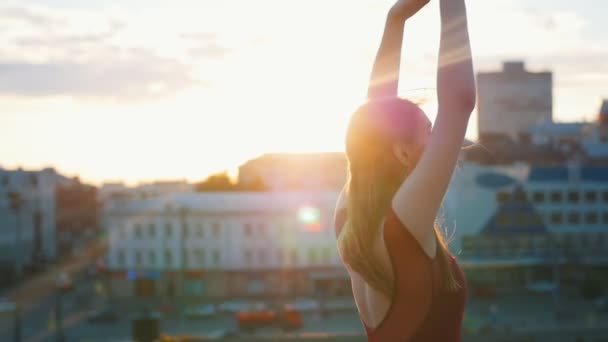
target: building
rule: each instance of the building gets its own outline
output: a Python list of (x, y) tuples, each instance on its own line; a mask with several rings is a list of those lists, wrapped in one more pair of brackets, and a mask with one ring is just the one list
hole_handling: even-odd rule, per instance
[(112, 295), (116, 297), (181, 296), (212, 298), (307, 295), (344, 292), (351, 289), (336, 252), (333, 213), (339, 192), (302, 192), (210, 193), (180, 194), (154, 199), (129, 201), (122, 203), (111, 202), (104, 207), (103, 222), (108, 238), (106, 263), (109, 273)]
[(61, 259), (73, 257), (80, 257), (85, 253), (93, 252), (88, 247), (90, 243), (100, 237), (101, 232), (99, 222), (99, 213), (100, 207), (97, 197), (97, 188), (93, 186), (81, 183), (77, 178), (73, 179), (62, 179), (57, 183), (55, 191), (56, 221), (57, 257)]
[(87, 249), (87, 244), (99, 237), (98, 210), (96, 195), (96, 188), (82, 183), (78, 178), (66, 178), (50, 167), (39, 171), (18, 169), (10, 170), (0, 168), (0, 229), (0, 271), (10, 276), (2, 278), (10, 283), (17, 271), (24, 274), (31, 270), (43, 268), (51, 261), (82, 255)]
[[(10, 170), (0, 168), (0, 272), (6, 276), (1, 277), (4, 282), (9, 282), (17, 272), (24, 273), (27, 269), (45, 261), (54, 259), (56, 255), (56, 232), (55, 228), (56, 212), (56, 202), (55, 193), (58, 176), (54, 169), (45, 169), (40, 171)], [(12, 194), (18, 194), (14, 198)]]
[(346, 182), (347, 172), (347, 161), (344, 153), (313, 153), (309, 154), (266, 154), (256, 159), (251, 160), (239, 167), (239, 184), (245, 186), (262, 182), (266, 188), (272, 191), (333, 191), (340, 190)]
[(526, 133), (530, 127), (539, 123), (552, 121), (552, 72), (530, 72), (526, 70), (523, 62), (504, 62), (502, 71), (496, 72), (486, 72), (477, 74), (478, 90), (478, 137), (483, 141), (485, 136), (497, 134), (507, 135), (516, 140), (520, 139), (521, 135)]

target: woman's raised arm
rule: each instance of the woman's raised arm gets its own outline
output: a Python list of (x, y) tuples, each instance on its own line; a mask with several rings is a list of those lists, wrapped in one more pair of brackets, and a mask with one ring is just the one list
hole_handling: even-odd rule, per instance
[(465, 135), (470, 115), (474, 108), (476, 100), (476, 91), (467, 24), (465, 0), (440, 0), (441, 22), (441, 37), (439, 54), (437, 87), (438, 97), (438, 113), (433, 130), (421, 158), (410, 175), (398, 190), (393, 200), (393, 209), (402, 222), (428, 253), (434, 254), (435, 242), (434, 221), (452, 176)]
[(404, 32), (404, 25), (405, 21), (416, 13), (430, 1), (428, 0), (399, 0), (393, 6), (388, 13), (381, 42), (376, 56), (372, 72), (368, 89), (368, 99), (397, 96), (402, 48)]

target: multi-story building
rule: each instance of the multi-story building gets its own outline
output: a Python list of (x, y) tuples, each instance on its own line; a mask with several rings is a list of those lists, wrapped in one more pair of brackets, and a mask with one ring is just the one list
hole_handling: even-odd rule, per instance
[(103, 219), (109, 241), (106, 261), (113, 296), (198, 296), (218, 298), (245, 296), (275, 296), (322, 293), (333, 293), (349, 289), (348, 280), (337, 255), (333, 225), (333, 211), (339, 192), (300, 192), (210, 193), (184, 194), (154, 199), (124, 202), (120, 204), (110, 202), (104, 209)]
[(239, 167), (239, 184), (246, 186), (261, 182), (269, 191), (339, 191), (346, 181), (347, 171), (347, 161), (344, 153), (311, 153), (309, 154), (267, 154), (247, 162)]
[(605, 269), (608, 265), (608, 167), (583, 165), (573, 162), (567, 165), (539, 166), (522, 163), (507, 165), (481, 165), (469, 162), (461, 166), (456, 173), (444, 204), (444, 223), (452, 240), (451, 246), (469, 271), (469, 280), (475, 285), (486, 282), (499, 287), (529, 286), (539, 282), (561, 284), (574, 283), (588, 269)]
[(552, 72), (530, 72), (526, 70), (523, 62), (505, 62), (502, 71), (479, 73), (477, 77), (478, 83), (478, 137), (483, 141), (486, 136), (496, 134), (506, 135), (516, 140), (527, 133), (530, 127), (539, 123), (552, 121)]
[(82, 255), (87, 249), (87, 241), (91, 241), (98, 237), (98, 207), (95, 188), (82, 183), (76, 178), (68, 178), (58, 174), (52, 167), (38, 171), (18, 169), (10, 170), (0, 168), (0, 229), (0, 267), (3, 274), (10, 275), (1, 279), (10, 282), (17, 271), (23, 274), (32, 268), (44, 267), (47, 262), (60, 258)]
[[(0, 268), (3, 275), (14, 275), (18, 272), (23, 272), (27, 268), (43, 261), (54, 259), (56, 254), (56, 235), (55, 226), (56, 210), (55, 191), (58, 177), (54, 169), (45, 169), (41, 171), (9, 170), (0, 168)], [(12, 276), (2, 276), (3, 281), (11, 281)]]

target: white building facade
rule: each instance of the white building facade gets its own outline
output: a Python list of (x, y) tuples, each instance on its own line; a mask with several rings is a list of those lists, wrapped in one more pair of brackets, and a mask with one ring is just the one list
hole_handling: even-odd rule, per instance
[(112, 290), (114, 296), (193, 296), (218, 298), (240, 296), (265, 296), (311, 294), (317, 291), (338, 291), (347, 277), (336, 253), (333, 214), (338, 192), (308, 193), (283, 193), (259, 192), (255, 193), (208, 193), (168, 196), (163, 198), (108, 204), (104, 209), (103, 224), (107, 231), (108, 245), (106, 264), (111, 275)]

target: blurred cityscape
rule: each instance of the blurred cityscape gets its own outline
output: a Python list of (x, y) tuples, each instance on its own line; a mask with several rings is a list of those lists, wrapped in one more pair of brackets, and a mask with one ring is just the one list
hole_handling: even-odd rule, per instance
[[(339, 193), (346, 181), (347, 163), (344, 153), (268, 154), (241, 164), (236, 182), (226, 174), (213, 175), (203, 182), (163, 181), (135, 186), (109, 182), (97, 188), (51, 170), (0, 170), (0, 341), (126, 341), (142, 334), (253, 340), (314, 336), (347, 341), (365, 340), (352, 298), (349, 279), (337, 256), (332, 214)], [(608, 99), (599, 105), (595, 122), (553, 122), (552, 72), (528, 72), (523, 62), (505, 62), (502, 71), (478, 73), (478, 142), (467, 141), (439, 218), (450, 241), (450, 247), (464, 267), (470, 289), (465, 321), (465, 341), (608, 341)]]

